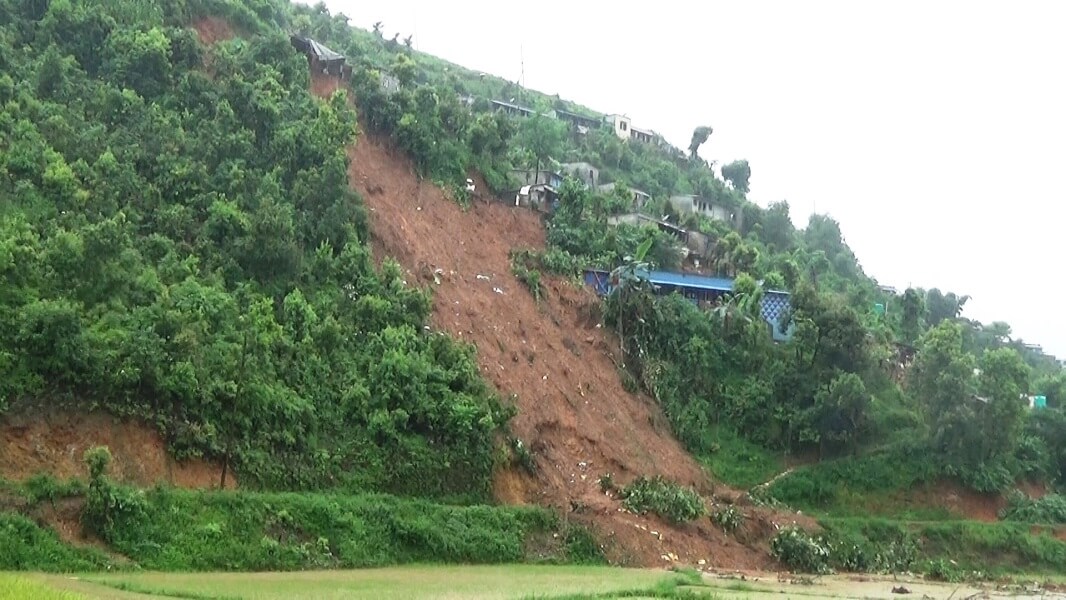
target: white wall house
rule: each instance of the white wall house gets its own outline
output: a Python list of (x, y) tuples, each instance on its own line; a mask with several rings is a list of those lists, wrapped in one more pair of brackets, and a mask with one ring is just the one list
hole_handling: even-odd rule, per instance
[(731, 208), (715, 203), (696, 195), (683, 195), (681, 196), (673, 196), (668, 200), (674, 209), (681, 213), (694, 213), (702, 215), (712, 219), (733, 223), (735, 222), (735, 216), (734, 212)]
[(604, 121), (613, 128), (615, 134), (620, 138), (624, 140), (630, 139), (632, 127), (632, 119), (623, 115), (613, 114), (604, 116)]

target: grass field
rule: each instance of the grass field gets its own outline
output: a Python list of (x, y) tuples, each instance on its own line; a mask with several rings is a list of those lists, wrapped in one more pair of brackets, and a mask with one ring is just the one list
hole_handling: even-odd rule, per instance
[(991, 598), (1066, 598), (1044, 591), (1027, 592), (1022, 588), (998, 589), (991, 585), (981, 588), (963, 584), (941, 584), (903, 578), (838, 575), (797, 582), (780, 582), (772, 573), (744, 580), (703, 577), (694, 572), (672, 573), (663, 571), (594, 567), (510, 565), (504, 566), (415, 566), (359, 570), (250, 573), (119, 573), (76, 576), (51, 574), (0, 574), (0, 600), (153, 600), (179, 598), (194, 600), (332, 600), (337, 599), (468, 600), (602, 600), (628, 598), (753, 600), (834, 598), (841, 599), (893, 599), (892, 587), (903, 584), (915, 597), (937, 599), (976, 597)]
[[(64, 575), (25, 575), (52, 587), (76, 593), (87, 600), (117, 600), (129, 598), (183, 598), (211, 600), (247, 600), (306, 599), (325, 600), (362, 598), (388, 600), (456, 599), (495, 600), (526, 598), (565, 598), (628, 592), (646, 591), (654, 597), (671, 597), (676, 584), (693, 582), (692, 578), (662, 571), (595, 567), (510, 565), (506, 566), (416, 566), (360, 570), (253, 573), (138, 573), (88, 574), (74, 578)], [(20, 600), (37, 595), (0, 597), (3, 600)]]

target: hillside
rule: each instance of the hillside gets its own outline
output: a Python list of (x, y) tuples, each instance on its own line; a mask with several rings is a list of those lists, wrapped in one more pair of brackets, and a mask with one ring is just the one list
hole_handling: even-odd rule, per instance
[[(740, 160), (717, 173), (697, 155), (596, 127), (585, 131), (558, 118), (511, 115), (488, 104), (512, 84), (453, 67), (348, 24), (319, 6), (228, 0), (122, 4), (75, 0), (39, 5), (0, 0), (0, 477), (0, 543), (17, 549), (0, 568), (81, 569), (130, 564), (157, 569), (285, 569), (380, 565), (402, 562), (597, 561), (656, 567), (674, 563), (720, 568), (927, 572), (956, 578), (954, 568), (1054, 571), (1066, 567), (1061, 486), (1066, 469), (1066, 374), (1053, 359), (1010, 338), (1006, 324), (984, 325), (962, 317), (966, 297), (937, 290), (888, 291), (865, 273), (832, 217), (814, 214), (805, 230), (793, 228), (787, 202), (759, 208), (744, 197), (750, 166)], [(554, 210), (515, 206), (516, 178), (530, 171), (560, 172), (567, 160), (593, 162), (610, 191), (567, 177), (553, 189)], [(729, 282), (728, 290), (691, 301), (649, 285), (650, 269), (698, 272)], [(306, 35), (346, 54), (351, 77), (325, 74), (289, 34)], [(588, 266), (613, 271), (619, 284), (602, 300), (579, 281)], [(787, 296), (786, 339), (769, 336), (763, 301)], [(593, 111), (523, 91), (539, 109)]]
[[(494, 202), (476, 202), (466, 211), (436, 187), (420, 182), (413, 167), (385, 139), (364, 134), (351, 153), (350, 179), (368, 204), (375, 254), (396, 256), (410, 278), (434, 284), (433, 326), (475, 345), (481, 372), (503, 396), (513, 397), (517, 413), (510, 425), (511, 434), (528, 446), (534, 467), (499, 470), (494, 487), (496, 498), (507, 503), (548, 505), (591, 527), (609, 547), (608, 557), (619, 564), (662, 565), (662, 555), (674, 554), (687, 565), (703, 560), (724, 568), (765, 568), (771, 565), (766, 549), (766, 531), (802, 518), (792, 514), (751, 509), (751, 533), (744, 544), (708, 524), (682, 527), (617, 511), (620, 505), (600, 490), (599, 478), (607, 473), (623, 482), (655, 474), (699, 489), (709, 496), (714, 488), (701, 469), (672, 436), (667, 422), (651, 398), (625, 391), (617, 374), (615, 340), (598, 325), (596, 296), (557, 277), (549, 281), (539, 303), (511, 272), (509, 254), (513, 248), (544, 248), (544, 233), (540, 217), (531, 211)], [(736, 496), (728, 490), (719, 490), (727, 498)], [(661, 530), (661, 538), (647, 532)]]

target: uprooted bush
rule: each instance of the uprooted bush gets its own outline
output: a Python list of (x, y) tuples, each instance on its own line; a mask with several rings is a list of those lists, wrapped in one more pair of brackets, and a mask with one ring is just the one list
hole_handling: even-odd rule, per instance
[(728, 533), (736, 530), (743, 524), (744, 514), (735, 506), (730, 506), (714, 510), (711, 515), (711, 520)]
[(653, 512), (675, 523), (691, 521), (703, 515), (705, 510), (702, 499), (694, 490), (687, 488), (658, 476), (651, 479), (642, 476), (623, 489), (621, 494), (624, 506), (631, 511), (643, 514)]
[(796, 571), (820, 574), (830, 573), (830, 546), (821, 536), (816, 537), (797, 527), (788, 527), (778, 532), (771, 542), (771, 552), (772, 556)]

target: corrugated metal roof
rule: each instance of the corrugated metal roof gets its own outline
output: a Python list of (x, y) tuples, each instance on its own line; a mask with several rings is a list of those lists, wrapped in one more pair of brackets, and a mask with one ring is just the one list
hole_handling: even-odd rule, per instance
[(312, 39), (308, 39), (309, 42), (313, 50), (320, 60), (326, 61), (343, 60), (344, 56), (326, 47)]
[(644, 274), (651, 283), (663, 285), (673, 285), (697, 289), (724, 291), (731, 291), (733, 287), (733, 281), (725, 278), (709, 277), (700, 275), (659, 271), (650, 271)]

